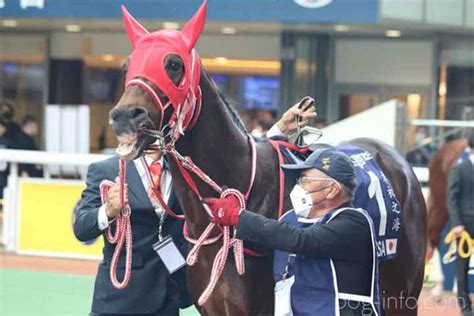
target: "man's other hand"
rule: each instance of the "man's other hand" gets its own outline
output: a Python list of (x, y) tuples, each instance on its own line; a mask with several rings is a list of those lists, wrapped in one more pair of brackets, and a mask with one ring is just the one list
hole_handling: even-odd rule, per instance
[(308, 123), (310, 119), (315, 118), (317, 115), (315, 106), (313, 105), (315, 102), (313, 98), (309, 97), (304, 97), (304, 98), (287, 110), (276, 124), (277, 126), (284, 135), (290, 135), (296, 132), (298, 127), (295, 119), (298, 115), (300, 118), (299, 127), (304, 127)]

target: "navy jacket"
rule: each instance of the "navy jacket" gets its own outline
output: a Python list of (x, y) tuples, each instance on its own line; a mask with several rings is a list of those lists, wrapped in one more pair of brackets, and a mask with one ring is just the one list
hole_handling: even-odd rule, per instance
[[(247, 211), (241, 213), (237, 228), (237, 238), (258, 243), (265, 247), (295, 254), (297, 260), (306, 261), (303, 265), (307, 271), (299, 275), (312, 275), (313, 269), (320, 267), (314, 265), (315, 259), (332, 259), (337, 277), (337, 287), (341, 293), (353, 293), (366, 296), (370, 295), (373, 267), (373, 258), (377, 258), (372, 245), (372, 232), (368, 221), (361, 213), (354, 210), (348, 210), (335, 217), (332, 221), (321, 225), (317, 224), (302, 228), (295, 228), (287, 223), (265, 218), (264, 216)], [(341, 298), (339, 302), (341, 316), (346, 315), (374, 315), (374, 311), (363, 304), (354, 304)], [(292, 305), (298, 304), (295, 315), (308, 315), (301, 311), (301, 302), (308, 301), (307, 306), (314, 306), (312, 299), (318, 300), (310, 295), (309, 288), (305, 291), (295, 284), (292, 288)], [(296, 281), (304, 285), (319, 281), (317, 279), (301, 279)], [(378, 286), (378, 278), (374, 277), (377, 290), (374, 300), (377, 307), (379, 303)], [(299, 302), (295, 302), (293, 294), (299, 295)], [(333, 314), (315, 313), (314, 315), (328, 316)], [(322, 221), (327, 221), (326, 216)]]
[[(88, 241), (103, 235), (104, 242), (103, 255), (103, 260), (99, 265), (95, 285), (92, 306), (92, 313), (143, 314), (158, 312), (172, 300), (179, 301), (180, 307), (186, 307), (192, 304), (186, 290), (185, 267), (170, 275), (151, 245), (158, 241), (159, 218), (156, 214), (142, 183), (133, 161), (127, 162), (127, 180), (129, 192), (129, 201), (131, 208), (131, 221), (133, 245), (132, 258), (132, 272), (130, 281), (127, 287), (121, 290), (114, 288), (109, 278), (109, 270), (115, 246), (109, 243), (98, 226), (98, 211), (101, 205), (99, 186), (104, 179), (113, 180), (118, 176), (118, 157), (113, 157), (104, 161), (98, 162), (90, 165), (87, 176), (86, 187), (76, 208), (74, 224), (74, 232), (77, 238), (82, 241)], [(183, 221), (165, 215), (162, 236), (171, 235), (184, 257), (187, 253), (188, 247), (182, 233)], [(119, 280), (123, 280), (125, 257), (123, 248), (119, 262), (117, 276)], [(180, 207), (173, 192), (169, 200), (168, 204), (173, 211), (181, 213)]]
[[(457, 163), (451, 168), (448, 179), (447, 202), (451, 222), (453, 226), (462, 225), (466, 225), (474, 220), (474, 165), (468, 156), (466, 159)], [(474, 227), (466, 227), (470, 232), (474, 231)]]

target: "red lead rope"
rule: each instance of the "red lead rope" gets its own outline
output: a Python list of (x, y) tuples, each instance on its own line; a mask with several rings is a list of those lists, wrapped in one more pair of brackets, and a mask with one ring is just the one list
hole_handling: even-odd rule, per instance
[[(108, 190), (113, 186), (117, 184), (120, 186), (120, 197), (122, 209), (116, 217), (115, 222), (116, 229), (114, 234), (111, 227), (108, 228), (105, 236), (111, 244), (116, 244), (110, 268), (110, 278), (114, 287), (118, 289), (123, 289), (128, 285), (131, 276), (132, 256), (132, 232), (130, 220), (131, 210), (130, 206), (125, 200), (126, 161), (120, 159), (119, 168), (119, 175), (115, 183), (111, 181), (107, 180), (102, 181), (100, 185), (100, 191), (102, 204), (105, 204), (107, 198)], [(126, 244), (125, 249), (126, 258), (124, 279), (120, 282), (117, 278), (117, 268), (118, 262), (124, 243)]]
[[(102, 204), (106, 202), (108, 190), (117, 183), (120, 187), (120, 197), (122, 209), (116, 218), (116, 229), (114, 234), (111, 227), (107, 228), (106, 238), (112, 244), (116, 244), (110, 268), (110, 278), (114, 288), (123, 289), (128, 285), (131, 276), (132, 256), (132, 233), (130, 220), (131, 208), (125, 200), (126, 162), (120, 159), (119, 168), (119, 175), (115, 183), (108, 180), (102, 181), (100, 185)], [(223, 237), (223, 245), (216, 255), (213, 265), (209, 284), (198, 300), (198, 304), (202, 305), (207, 301), (216, 285), (223, 271), (229, 249), (233, 247), (235, 261), (238, 274), (242, 275), (245, 271), (243, 254), (244, 250), (242, 241), (230, 236), (230, 227), (222, 227), (222, 232), (214, 238), (208, 238), (216, 224), (210, 223), (198, 240), (191, 239), (185, 222), (183, 230), (186, 239), (195, 245), (187, 257), (187, 263), (192, 266), (197, 260), (198, 253), (202, 245), (211, 244)], [(205, 173), (191, 161), (190, 157), (182, 157), (173, 146), (168, 146), (167, 151), (175, 161), (183, 177), (194, 193), (202, 200), (200, 193), (188, 170), (196, 175), (220, 194), (222, 199), (229, 194), (237, 196), (243, 209), (252, 189), (255, 178), (256, 168), (256, 150), (254, 140), (249, 136), (249, 142), (251, 150), (251, 173), (249, 186), (246, 192), (245, 196), (235, 189), (228, 189), (224, 190)], [(124, 242), (126, 255), (125, 272), (122, 282), (117, 280), (117, 265)], [(280, 168), (279, 179), (279, 218), (283, 209), (284, 175)], [(167, 213), (176, 218), (182, 218), (184, 215), (178, 215), (171, 211), (158, 193), (155, 197)], [(269, 141), (277, 152), (280, 166), (283, 162), (283, 158), (278, 148), (278, 143)], [(204, 209), (212, 216), (207, 205), (203, 204)]]
[[(234, 256), (237, 272), (240, 276), (245, 273), (244, 257), (243, 255), (244, 251), (243, 242), (235, 238), (236, 229), (234, 232), (234, 237), (230, 238), (230, 229), (228, 226), (220, 227), (222, 231), (218, 236), (211, 238), (208, 237), (216, 226), (212, 221), (197, 240), (193, 240), (189, 235), (189, 231), (185, 223), (183, 230), (186, 240), (195, 245), (188, 254), (187, 261), (187, 265), (194, 265), (197, 260), (198, 254), (201, 246), (210, 244), (218, 240), (223, 236), (223, 245), (217, 253), (213, 263), (209, 284), (208, 285), (198, 300), (198, 304), (202, 306), (208, 300), (214, 289), (224, 269), (230, 247), (233, 248)], [(190, 157), (182, 157), (176, 150), (173, 145), (168, 145), (166, 151), (170, 155), (177, 165), (182, 176), (188, 185), (201, 201), (202, 197), (196, 184), (192, 178), (191, 173), (195, 174), (198, 177), (219, 193), (222, 199), (229, 195), (233, 195), (237, 197), (240, 203), (242, 209), (245, 209), (245, 203), (249, 196), (255, 179), (256, 167), (256, 148), (255, 143), (251, 137), (248, 138), (251, 154), (251, 169), (249, 185), (245, 195), (234, 189), (224, 189), (212, 180), (209, 176), (193, 163)], [(207, 213), (212, 217), (212, 213), (204, 202), (203, 206)]]
[(272, 140), (268, 140), (271, 145), (272, 145), (278, 156), (279, 166), (279, 197), (278, 216), (278, 220), (283, 215), (284, 199), (284, 190), (285, 178), (284, 173), (281, 167), (282, 164), (284, 163), (283, 156), (280, 151), (278, 142)]

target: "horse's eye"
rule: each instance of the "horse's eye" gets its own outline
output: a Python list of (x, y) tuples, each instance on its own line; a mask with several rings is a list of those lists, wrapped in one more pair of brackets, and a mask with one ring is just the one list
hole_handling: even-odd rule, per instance
[(171, 71), (176, 72), (181, 70), (183, 66), (183, 64), (179, 61), (172, 61), (168, 63), (167, 68), (168, 69)]

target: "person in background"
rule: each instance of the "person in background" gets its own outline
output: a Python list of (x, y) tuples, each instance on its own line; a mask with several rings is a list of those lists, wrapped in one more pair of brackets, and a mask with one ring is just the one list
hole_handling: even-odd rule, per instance
[(256, 112), (255, 125), (255, 126), (251, 132), (251, 135), (255, 137), (264, 137), (268, 130), (271, 128), (275, 121), (275, 119), (272, 112), (267, 110), (259, 110)]
[(3, 118), (5, 122), (6, 130), (4, 136), (5, 137), (11, 141), (9, 142), (13, 145), (14, 142), (17, 135), (20, 131), (20, 127), (17, 123), (13, 121), (14, 113), (14, 107), (13, 103), (6, 101), (2, 101), (0, 107), (1, 115)]
[[(7, 128), (7, 123), (3, 116), (0, 116), (0, 149), (7, 149), (11, 147), (10, 139), (6, 137), (5, 136)], [(3, 191), (7, 184), (7, 180), (9, 172), (8, 163), (4, 161), (0, 161), (0, 199), (3, 199)]]
[[(468, 145), (470, 148), (470, 154), (469, 159), (461, 160), (452, 167), (449, 174), (448, 181), (447, 200), (449, 216), (453, 228), (452, 229), (456, 237), (460, 237), (465, 230), (474, 238), (474, 133), (472, 133), (468, 139)], [(472, 316), (472, 304), (469, 295), (469, 291), (468, 274), (470, 258), (462, 258), (458, 257), (456, 261), (456, 273), (458, 293), (458, 303), (461, 309), (463, 316)]]
[[(23, 150), (39, 150), (35, 142), (34, 138), (38, 132), (38, 126), (37, 121), (34, 117), (30, 115), (26, 115), (23, 119), (21, 123), (21, 130), (17, 134), (14, 140), (13, 147), (14, 149)], [(42, 169), (37, 166), (30, 164), (20, 164), (19, 167), (20, 175), (24, 176), (35, 177), (42, 177), (43, 175)]]

